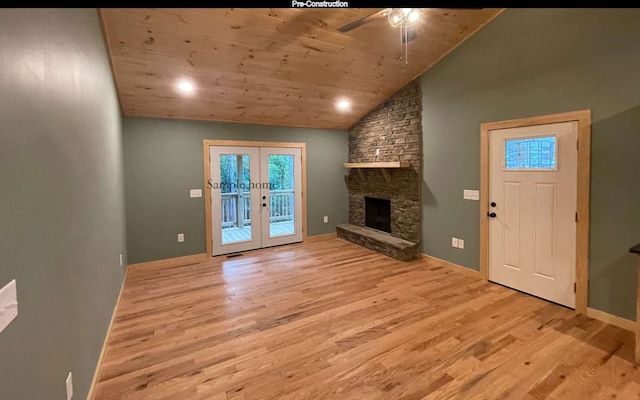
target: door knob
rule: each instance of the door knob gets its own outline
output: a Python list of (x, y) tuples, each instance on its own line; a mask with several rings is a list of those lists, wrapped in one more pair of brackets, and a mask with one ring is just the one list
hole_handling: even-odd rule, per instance
[(494, 218), (498, 215), (494, 212), (490, 212), (492, 213), (487, 213), (487, 216), (491, 218)]
[(495, 202), (491, 202), (490, 205), (492, 207), (496, 207), (497, 204)]
[(265, 200), (266, 200), (266, 196), (262, 196), (262, 199)]

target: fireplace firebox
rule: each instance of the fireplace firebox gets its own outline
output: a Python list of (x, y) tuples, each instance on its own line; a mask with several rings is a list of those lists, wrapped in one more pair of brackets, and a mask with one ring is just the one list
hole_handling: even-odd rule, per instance
[(368, 227), (385, 232), (391, 233), (391, 204), (390, 200), (370, 197), (365, 197), (365, 225)]

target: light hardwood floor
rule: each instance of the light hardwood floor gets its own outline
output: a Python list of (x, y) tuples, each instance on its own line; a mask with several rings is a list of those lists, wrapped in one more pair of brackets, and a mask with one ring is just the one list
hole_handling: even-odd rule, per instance
[(633, 362), (633, 334), (531, 296), (466, 276), (433, 261), (399, 262), (336, 238), (328, 240), (255, 251), (236, 258), (218, 257), (204, 263), (168, 268), (141, 267), (130, 269), (109, 340), (94, 399), (206, 399), (210, 400), (291, 399), (553, 399), (640, 398), (640, 372)]

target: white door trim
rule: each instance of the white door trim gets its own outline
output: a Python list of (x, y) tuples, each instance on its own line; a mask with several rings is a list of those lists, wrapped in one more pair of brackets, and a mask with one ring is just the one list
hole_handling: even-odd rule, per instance
[(487, 214), (489, 210), (490, 195), (489, 179), (490, 167), (489, 134), (491, 130), (574, 121), (578, 121), (578, 141), (579, 139), (577, 174), (577, 209), (578, 219), (576, 229), (576, 295), (575, 308), (578, 313), (587, 313), (588, 285), (589, 225), (591, 128), (591, 109), (570, 112), (502, 121), (481, 124), (481, 156), (480, 171), (481, 175), (480, 194), (480, 272), (483, 279), (488, 280), (489, 260), (489, 226)]

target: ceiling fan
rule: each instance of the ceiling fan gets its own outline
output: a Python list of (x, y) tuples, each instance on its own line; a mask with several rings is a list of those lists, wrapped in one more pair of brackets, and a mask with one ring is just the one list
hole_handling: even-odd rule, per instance
[[(371, 22), (386, 19), (392, 27), (400, 27), (401, 39), (401, 50), (399, 59), (404, 60), (404, 64), (408, 65), (408, 42), (417, 38), (416, 24), (421, 20), (424, 15), (424, 8), (387, 8), (370, 14), (364, 17), (354, 21), (337, 29), (338, 32), (345, 33)], [(475, 10), (482, 8), (472, 8)]]
[[(406, 28), (407, 34), (402, 36), (402, 44), (417, 38), (417, 33), (414, 24), (421, 20), (424, 14), (424, 8), (386, 8), (384, 9), (370, 14), (343, 26), (337, 29), (338, 32), (345, 33), (371, 22), (378, 21), (386, 18), (392, 27), (402, 27)], [(459, 8), (457, 9), (479, 10), (482, 8)]]

